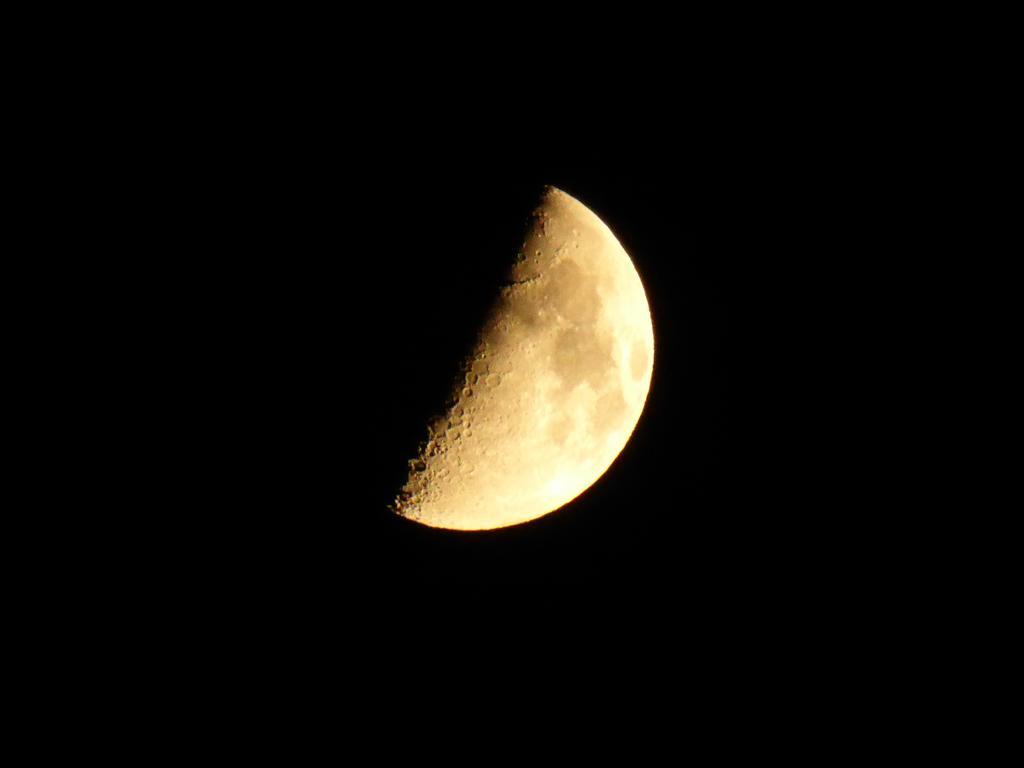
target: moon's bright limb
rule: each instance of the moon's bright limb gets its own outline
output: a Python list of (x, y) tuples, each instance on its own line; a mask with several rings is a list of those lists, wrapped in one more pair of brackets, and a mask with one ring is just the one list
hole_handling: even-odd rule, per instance
[(401, 515), (429, 526), (467, 530), (492, 529), (530, 521), (559, 508), (581, 494), (607, 470), (629, 440), (642, 411), (652, 378), (654, 342), (650, 311), (642, 283), (627, 253), (607, 226), (582, 203), (558, 189), (548, 187), (534, 215), (521, 252), (463, 370), (448, 414), (431, 425), (429, 436), (393, 509)]

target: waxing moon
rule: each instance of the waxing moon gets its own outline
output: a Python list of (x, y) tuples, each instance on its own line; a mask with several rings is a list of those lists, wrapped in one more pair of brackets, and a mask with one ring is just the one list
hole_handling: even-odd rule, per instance
[(566, 192), (548, 186), (534, 212), (521, 251), (481, 331), (471, 356), (463, 363), (447, 412), (430, 425), (428, 436), (392, 509), (406, 518), (433, 527), (466, 530), (494, 529), (526, 522), (552, 512), (577, 497), (603, 475), (627, 443), (643, 411), (653, 372), (654, 340), (649, 307), (640, 277), (624, 248), (598, 216)]

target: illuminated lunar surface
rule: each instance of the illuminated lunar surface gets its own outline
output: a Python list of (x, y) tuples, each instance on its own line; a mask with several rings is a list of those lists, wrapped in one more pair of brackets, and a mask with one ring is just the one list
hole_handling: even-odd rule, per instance
[(582, 203), (562, 191), (548, 187), (534, 213), (520, 253), (469, 358), (464, 363), (447, 414), (430, 425), (429, 434), (392, 509), (404, 517), (434, 527), (468, 530), (494, 529), (533, 520), (563, 506), (587, 489), (607, 470), (626, 444), (641, 414), (649, 389), (653, 370), (654, 342), (650, 311), (642, 283), (627, 253), (607, 226)]

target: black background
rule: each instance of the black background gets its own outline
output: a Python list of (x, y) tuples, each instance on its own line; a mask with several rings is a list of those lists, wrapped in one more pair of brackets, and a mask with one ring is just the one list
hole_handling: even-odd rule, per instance
[[(230, 387), (222, 394), (226, 428), (246, 459), (226, 462), (252, 507), (230, 512), (231, 525), (217, 522), (219, 548), (238, 535), (238, 554), (270, 584), (284, 580), (290, 593), (339, 587), (355, 597), (396, 593), (471, 605), (496, 589), (549, 585), (670, 591), (706, 582), (721, 591), (732, 579), (752, 577), (750, 557), (762, 564), (764, 502), (759, 480), (751, 475), (750, 428), (743, 424), (733, 394), (739, 352), (732, 340), (748, 262), (762, 256), (760, 216), (748, 201), (759, 178), (716, 143), (702, 153), (659, 154), (656, 160), (617, 153), (615, 143), (589, 152), (548, 151), (532, 156), (500, 141), (482, 146), (392, 147), (384, 162), (323, 170), (307, 167), (259, 182), (272, 201), (242, 208), (243, 224), (258, 228), (250, 260), (242, 248), (237, 271), (227, 278), (237, 329), (216, 348), (214, 365), (226, 365)], [(441, 409), (459, 358), (467, 352), (545, 183), (564, 189), (597, 212), (619, 237), (644, 280), (653, 316), (656, 350), (652, 389), (635, 434), (607, 474), (569, 506), (532, 523), (490, 532), (444, 532), (405, 521), (387, 511), (425, 434), (427, 419)]]
[[(847, 173), (838, 149), (793, 129), (755, 123), (757, 110), (707, 110), (699, 121), (644, 119), (627, 126), (580, 121), (535, 132), (521, 117), (487, 113), (458, 131), (449, 123), (370, 121), (345, 134), (310, 117), (276, 133), (232, 128), (171, 145), (167, 172), (181, 192), (172, 210), (184, 225), (168, 234), (167, 270), (184, 287), (168, 323), (174, 339), (187, 328), (183, 370), (168, 372), (177, 396), (166, 402), (171, 432), (187, 448), (172, 466), (182, 481), (167, 491), (177, 502), (167, 525), (192, 565), (185, 575), (211, 610), (281, 611), (298, 618), (317, 617), (326, 605), (399, 613), (444, 608), (468, 615), (495, 605), (495, 595), (525, 595), (550, 607), (618, 598), (711, 616), (780, 617), (785, 606), (819, 606), (844, 585), (831, 564), (850, 555), (848, 486), (829, 486), (831, 455), (817, 434), (834, 428), (838, 408), (823, 397), (821, 354), (831, 343), (808, 304), (828, 303), (839, 290), (831, 266), (853, 247), (833, 216), (836, 202), (822, 175)], [(594, 210), (618, 236), (637, 267), (650, 300), (656, 347), (652, 388), (636, 432), (610, 470), (573, 503), (532, 523), (489, 532), (442, 532), (401, 519), (387, 511), (432, 417), (442, 407), (458, 360), (467, 352), (545, 183), (560, 187)]]
[[(864, 649), (887, 647), (889, 623), (857, 624), (858, 611), (885, 618), (915, 605), (916, 584), (893, 588), (885, 560), (903, 546), (884, 490), (863, 489), (892, 468), (878, 455), (891, 430), (852, 439), (872, 391), (888, 391), (893, 375), (885, 364), (858, 365), (830, 307), (852, 298), (842, 310), (853, 329), (871, 327), (877, 298), (861, 286), (885, 284), (900, 248), (877, 224), (901, 211), (900, 145), (879, 164), (876, 146), (893, 144), (893, 113), (858, 111), (844, 80), (870, 54), (861, 49), (830, 70), (816, 51), (789, 53), (769, 35), (761, 48), (691, 47), (705, 32), (691, 25), (682, 39), (662, 43), (663, 58), (626, 73), (613, 46), (574, 59), (541, 39), (536, 74), (518, 72), (503, 92), (491, 74), (472, 80), (474, 59), (456, 55), (449, 72), (418, 71), (433, 51), (384, 72), (385, 50), (336, 60), (337, 41), (265, 58), (227, 55), (224, 68), (199, 65), (184, 79), (181, 49), (112, 97), (119, 118), (91, 95), (61, 124), (96, 127), (70, 132), (81, 171), (59, 193), (99, 202), (72, 231), (77, 248), (123, 253), (123, 262), (75, 258), (77, 270), (103, 282), (122, 304), (88, 297), (90, 315), (108, 313), (120, 373), (112, 383), (102, 363), (91, 359), (68, 380), (94, 377), (128, 424), (110, 430), (99, 407), (84, 453), (95, 433), (118, 444), (117, 460), (105, 461), (91, 506), (115, 497), (117, 514), (93, 515), (76, 501), (77, 526), (109, 548), (85, 546), (83, 572), (110, 575), (101, 586), (68, 580), (88, 607), (116, 594), (114, 610), (127, 626), (115, 647), (155, 637), (162, 647), (152, 658), (172, 674), (201, 670), (204, 684), (233, 666), (244, 692), (268, 687), (267, 661), (285, 677), (394, 673), (415, 666), (433, 676), (431, 694), (461, 673), (485, 685), (523, 650), (534, 650), (559, 671), (574, 664), (595, 690), (607, 676), (667, 681), (684, 693), (693, 681), (711, 694), (687, 702), (705, 713), (774, 676), (753, 709), (770, 713), (787, 690), (790, 663), (818, 678), (817, 659), (855, 674), (871, 665)], [(543, 184), (559, 186), (595, 211), (620, 238), (644, 282), (653, 315), (656, 348), (651, 393), (635, 434), (609, 471), (570, 505), (528, 524), (490, 532), (442, 532), (403, 520), (386, 511), (510, 260)], [(403, 718), (402, 700), (381, 709), (381, 717)], [(103, 625), (89, 613), (68, 634)], [(401, 650), (378, 666), (376, 649)], [(330, 685), (325, 697), (344, 697), (345, 685)], [(894, 102), (917, 84), (893, 88)], [(547, 687), (524, 692), (544, 700)]]

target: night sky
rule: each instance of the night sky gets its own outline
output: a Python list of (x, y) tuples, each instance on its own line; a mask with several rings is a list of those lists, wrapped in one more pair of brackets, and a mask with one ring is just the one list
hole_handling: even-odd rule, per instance
[[(219, 284), (234, 297), (210, 363), (228, 373), (215, 391), (219, 425), (202, 449), (214, 453), (238, 497), (204, 521), (212, 553), (231, 552), (224, 568), (256, 580), (247, 600), (269, 599), (298, 610), (328, 600), (444, 604), (472, 606), (498, 591), (555, 585), (595, 596), (612, 589), (675, 600), (751, 599), (765, 584), (792, 584), (795, 558), (806, 564), (806, 537), (818, 519), (808, 463), (790, 458), (798, 441), (787, 418), (794, 399), (811, 400), (807, 381), (790, 373), (777, 320), (793, 316), (787, 298), (786, 254), (802, 249), (792, 225), (806, 222), (814, 192), (786, 175), (785, 157), (743, 147), (732, 134), (706, 131), (690, 151), (616, 152), (613, 144), (569, 152), (556, 143), (537, 153), (513, 152), (503, 143), (427, 146), (397, 142), (360, 162), (347, 150), (318, 166), (299, 147), (291, 163), (252, 180), (251, 207), (239, 208), (239, 226), (253, 233)], [(562, 188), (596, 212), (620, 239), (644, 282), (653, 318), (656, 351), (651, 392), (634, 435), (608, 472), (572, 503), (532, 523), (489, 532), (453, 532), (422, 527), (388, 512), (432, 415), (441, 411), (458, 361), (470, 348), (545, 183)], [(799, 443), (803, 458), (814, 445)]]
[[(916, 348), (909, 331), (886, 359), (862, 329), (890, 331), (877, 310), (902, 252), (915, 249), (915, 231), (892, 236), (884, 225), (903, 216), (914, 171), (900, 164), (919, 139), (911, 130), (894, 140), (892, 111), (864, 112), (817, 52), (802, 55), (740, 13), (764, 51), (736, 42), (734, 19), (711, 41), (700, 25), (663, 23), (672, 40), (634, 39), (663, 58), (629, 72), (630, 52), (578, 26), (553, 36), (543, 12), (529, 13), (536, 53), (453, 22), (453, 34), (476, 38), (515, 73), (505, 82), (407, 20), (371, 30), (357, 24), (321, 25), (330, 40), (311, 46), (304, 30), (291, 57), (276, 38), (229, 31), (263, 50), (264, 67), (226, 51), (222, 73), (197, 61), (185, 82), (178, 71), (194, 54), (179, 40), (164, 58), (165, 81), (140, 69), (138, 88), (112, 89), (110, 102), (60, 116), (59, 127), (87, 124), (98, 136), (71, 151), (88, 161), (63, 194), (97, 204), (79, 224), (54, 221), (73, 235), (68, 283), (87, 273), (111, 294), (71, 286), (110, 326), (96, 335), (66, 323), (88, 351), (114, 337), (117, 366), (91, 361), (61, 378), (59, 398), (76, 398), (80, 379), (104, 391), (81, 407), (93, 421), (66, 450), (105, 462), (70, 507), (75, 524), (63, 533), (103, 583), (64, 579), (60, 592), (80, 599), (86, 616), (54, 637), (91, 636), (172, 676), (199, 675), (182, 711), (189, 712), (229, 667), (242, 693), (271, 690), (273, 674), (318, 686), (325, 720), (351, 705), (388, 727), (394, 740), (459, 675), (505, 696), (493, 679), (529, 649), (545, 662), (542, 685), (524, 688), (531, 706), (499, 719), (472, 693), (461, 702), (506, 731), (503, 748), (535, 723), (562, 723), (565, 710), (548, 684), (574, 663), (585, 699), (610, 675), (656, 683), (654, 728), (683, 743), (693, 722), (671, 696), (698, 678), (708, 695), (685, 700), (689, 708), (716, 718), (715, 705), (751, 701), (739, 687), (753, 679), (759, 719), (790, 688), (790, 665), (803, 665), (824, 689), (817, 660), (856, 676), (871, 663), (865, 647), (888, 652), (892, 626), (915, 605), (928, 574), (910, 562), (928, 509), (897, 525), (893, 506), (912, 506), (911, 489), (894, 498), (884, 481), (905, 471), (900, 431), (917, 393), (900, 390), (894, 361)], [(388, 511), (520, 244), (544, 185), (562, 188), (598, 215), (630, 255), (650, 300), (655, 346), (651, 391), (635, 432), (609, 470), (575, 500), (538, 520), (505, 529), (467, 533), (423, 527)], [(855, 75), (875, 51), (859, 38), (841, 63)], [(346, 680), (365, 672), (379, 701), (350, 698)], [(402, 58), (391, 27), (401, 26), (423, 46)], [(107, 603), (125, 629), (110, 636), (94, 603)], [(436, 735), (454, 741), (463, 723), (450, 717)], [(910, 77), (893, 92), (894, 105), (918, 89)], [(930, 321), (905, 301), (917, 335)], [(116, 458), (97, 450), (98, 437), (119, 443)], [(110, 397), (115, 404), (124, 429), (106, 424)], [(638, 699), (623, 696), (607, 712), (632, 709)], [(748, 738), (725, 716), (726, 739)], [(833, 45), (825, 29), (811, 36), (823, 50)], [(885, 567), (912, 577), (896, 588)], [(116, 59), (116, 71), (137, 69), (133, 58)], [(590, 51), (573, 53), (567, 40), (592, 43)], [(916, 248), (923, 275), (932, 254)], [(89, 79), (88, 94), (113, 77)], [(587, 739), (603, 748), (601, 725)]]

